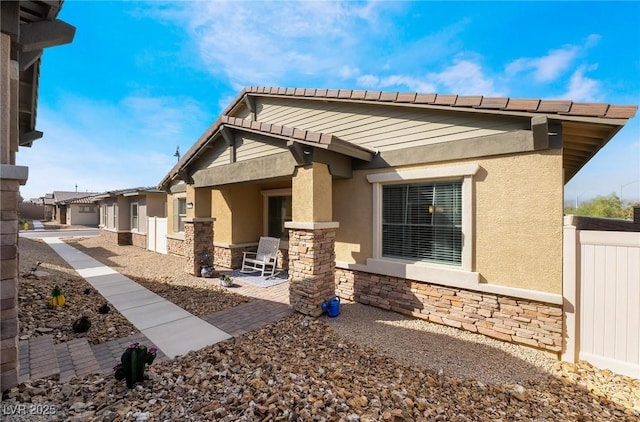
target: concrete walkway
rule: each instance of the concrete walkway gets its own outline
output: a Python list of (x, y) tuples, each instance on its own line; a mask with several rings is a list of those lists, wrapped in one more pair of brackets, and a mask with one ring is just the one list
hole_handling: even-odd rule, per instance
[(34, 226), (34, 231), (44, 231), (44, 226), (40, 220), (32, 220), (33, 228)]
[(141, 286), (135, 282), (67, 244), (59, 238), (44, 238), (45, 242), (66, 261), (89, 283), (124, 316), (167, 357), (172, 358), (230, 338), (230, 334), (214, 326)]

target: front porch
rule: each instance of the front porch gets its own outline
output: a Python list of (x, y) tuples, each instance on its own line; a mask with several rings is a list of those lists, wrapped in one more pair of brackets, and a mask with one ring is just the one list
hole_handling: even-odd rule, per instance
[(186, 271), (198, 276), (202, 267), (202, 257), (209, 253), (216, 268), (238, 269), (242, 266), (243, 252), (255, 252), (261, 236), (281, 238), (277, 263), (277, 271), (288, 271), (289, 279), (290, 302), (294, 309), (308, 315), (318, 316), (322, 313), (321, 303), (335, 294), (335, 232), (339, 225), (332, 221), (332, 175), (327, 164), (313, 162), (307, 165), (296, 167), (291, 177), (229, 185), (222, 187), (195, 187), (185, 184), (183, 192), (177, 192), (174, 198), (177, 214), (173, 216), (174, 226), (184, 229), (182, 235), (172, 236), (169, 252), (186, 257)]

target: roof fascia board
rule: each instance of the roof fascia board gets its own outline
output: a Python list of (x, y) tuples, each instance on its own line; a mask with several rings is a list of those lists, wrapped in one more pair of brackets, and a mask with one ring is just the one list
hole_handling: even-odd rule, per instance
[(434, 163), (448, 161), (471, 159), (475, 158), (535, 151), (534, 140), (532, 132), (528, 130), (520, 130), (518, 131), (467, 139), (432, 144), (381, 152), (369, 162), (354, 163), (354, 170), (394, 167), (409, 165)]
[(252, 96), (257, 96), (282, 99), (286, 98), (294, 100), (306, 101), (335, 102), (361, 104), (366, 104), (376, 106), (415, 108), (452, 112), (472, 113), (489, 114), (499, 116), (507, 116), (531, 118), (535, 116), (546, 116), (551, 120), (563, 120), (590, 123), (597, 123), (607, 125), (619, 125), (623, 126), (629, 120), (618, 118), (607, 118), (583, 116), (576, 116), (565, 114), (559, 114), (539, 112), (514, 111), (486, 108), (480, 108), (457, 106), (444, 106), (432, 104), (392, 102), (377, 101), (352, 99), (307, 97), (280, 95), (261, 93), (251, 93)]
[(233, 126), (226, 126), (231, 129), (248, 132), (258, 135), (280, 139), (286, 141), (288, 146), (290, 142), (293, 142), (335, 152), (366, 161), (371, 161), (371, 160), (375, 154), (375, 152), (339, 139), (340, 138), (333, 137), (329, 143), (322, 143), (303, 140), (286, 136), (243, 127)]
[(20, 29), (19, 18), (19, 2), (15, 1), (2, 1), (0, 4), (0, 27), (2, 28), (2, 32), (11, 36), (14, 42), (19, 34)]

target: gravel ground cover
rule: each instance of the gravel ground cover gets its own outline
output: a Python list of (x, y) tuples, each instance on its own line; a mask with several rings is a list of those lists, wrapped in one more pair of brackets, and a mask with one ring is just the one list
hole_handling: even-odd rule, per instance
[[(19, 238), (19, 293), (18, 300), (19, 338), (23, 340), (43, 334), (52, 334), (55, 344), (84, 336), (92, 345), (127, 336), (138, 331), (131, 323), (113, 308), (106, 314), (101, 314), (97, 311), (106, 301), (88, 282), (78, 276), (76, 272), (45, 243), (39, 240)], [(83, 316), (89, 317), (92, 325), (87, 333), (77, 334), (72, 330), (73, 322)], [(65, 305), (61, 307), (53, 307), (50, 302), (52, 288), (59, 286), (66, 299)], [(41, 262), (36, 273), (37, 277), (31, 276), (31, 270), (39, 262)]]
[(63, 384), (53, 380), (43, 380), (11, 390), (6, 400), (24, 402), (49, 403), (56, 408), (55, 420), (140, 421), (274, 421), (278, 420), (315, 421), (515, 421), (525, 420), (546, 421), (637, 421), (640, 414), (622, 404), (615, 403), (599, 390), (584, 387), (574, 378), (583, 376), (580, 367), (561, 366), (570, 375), (549, 375), (546, 379), (522, 385), (492, 384), (440, 374), (420, 366), (407, 366), (372, 349), (344, 341), (321, 320), (311, 319), (298, 314), (232, 340), (217, 344), (174, 360), (150, 365), (148, 370), (149, 380), (131, 390), (110, 376), (90, 376)]
[[(56, 410), (48, 417), (21, 419), (6, 414), (6, 420), (149, 421), (187, 420), (256, 421), (288, 420), (343, 421), (411, 420), (422, 421), (509, 421), (513, 420), (560, 421), (638, 421), (640, 417), (640, 381), (596, 369), (585, 363), (576, 364), (555, 363), (540, 353), (514, 346), (495, 347), (492, 340), (468, 334), (364, 306), (344, 303), (341, 317), (312, 319), (298, 314), (232, 340), (214, 345), (171, 361), (153, 363), (148, 370), (149, 380), (131, 390), (111, 376), (95, 375), (75, 379), (63, 384), (54, 379), (35, 380), (10, 390), (3, 399), (3, 405), (26, 403)], [(138, 270), (146, 278), (150, 269), (142, 266)], [(108, 246), (97, 243), (86, 250)], [(120, 271), (129, 265), (122, 261)]]
[(186, 272), (183, 258), (171, 255), (165, 255), (152, 252), (133, 246), (121, 246), (110, 243), (99, 237), (66, 239), (67, 243), (135, 281), (144, 287), (172, 302), (193, 314), (200, 317), (254, 300), (248, 297), (239, 295), (220, 287), (218, 279), (210, 279), (192, 276)]

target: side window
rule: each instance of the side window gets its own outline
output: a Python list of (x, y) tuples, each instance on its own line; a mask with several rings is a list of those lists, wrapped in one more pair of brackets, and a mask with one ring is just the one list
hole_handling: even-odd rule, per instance
[(176, 198), (173, 202), (173, 231), (177, 233), (184, 232), (184, 221), (186, 217), (186, 198)]
[(131, 206), (131, 229), (134, 230), (139, 230), (139, 226), (138, 221), (139, 221), (138, 214), (138, 203), (132, 203)]
[(382, 256), (417, 261), (425, 261), (460, 266), (462, 261), (462, 181), (448, 182), (399, 184), (383, 185), (382, 190)]

